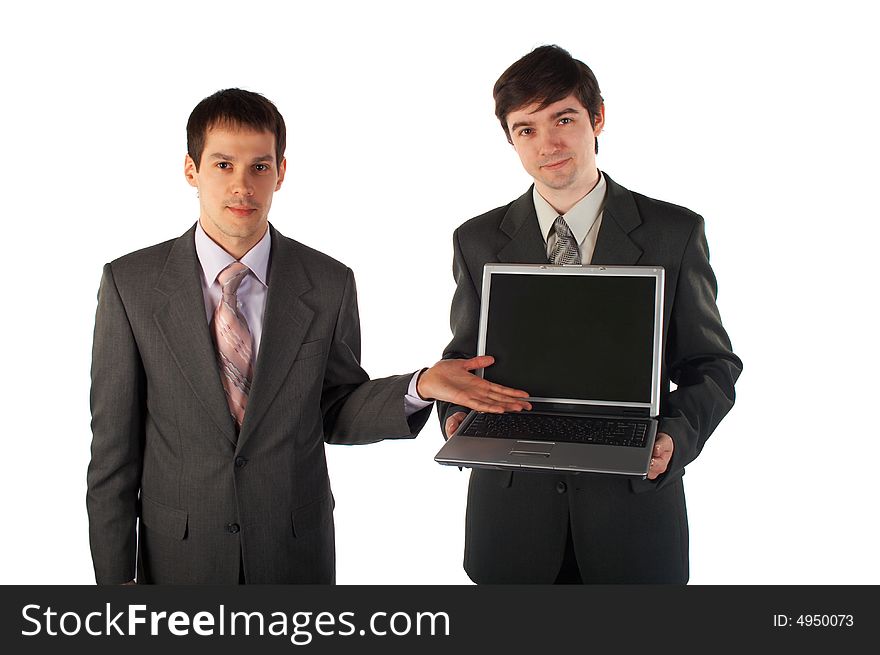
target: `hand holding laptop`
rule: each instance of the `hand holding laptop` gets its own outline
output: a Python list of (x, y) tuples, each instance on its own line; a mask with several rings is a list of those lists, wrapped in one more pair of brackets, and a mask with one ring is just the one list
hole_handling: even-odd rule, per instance
[(670, 435), (658, 431), (654, 446), (647, 476), (648, 480), (653, 480), (666, 471), (672, 456), (674, 448), (674, 443)]
[(467, 416), (466, 412), (456, 412), (448, 418), (445, 424), (445, 438), (447, 439), (456, 432), (457, 429)]
[(529, 394), (525, 391), (514, 389), (488, 381), (470, 372), (494, 364), (494, 358), (490, 356), (478, 356), (470, 359), (453, 359), (441, 360), (420, 375), (417, 385), (417, 391), (423, 399), (433, 399), (445, 401), (479, 411), (493, 413), (515, 412), (524, 409), (531, 409), (531, 405), (526, 399)]

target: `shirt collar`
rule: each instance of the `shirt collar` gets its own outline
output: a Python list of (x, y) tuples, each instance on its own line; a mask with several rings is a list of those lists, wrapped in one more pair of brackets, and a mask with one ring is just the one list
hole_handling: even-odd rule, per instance
[[(236, 260), (212, 240), (204, 231), (199, 221), (195, 233), (195, 246), (198, 259), (206, 282), (209, 287), (214, 283), (219, 273), (230, 264)], [(261, 240), (248, 251), (240, 260), (263, 285), (267, 286), (267, 277), (269, 257), (271, 246), (270, 230), (267, 228), (266, 232)]]
[[(563, 216), (576, 239), (578, 244), (582, 243), (603, 209), (607, 185), (604, 176), (600, 170), (598, 182), (590, 192), (580, 200)], [(533, 187), (533, 199), (542, 235), (546, 243), (552, 230), (554, 221), (560, 214), (541, 196), (536, 187)]]

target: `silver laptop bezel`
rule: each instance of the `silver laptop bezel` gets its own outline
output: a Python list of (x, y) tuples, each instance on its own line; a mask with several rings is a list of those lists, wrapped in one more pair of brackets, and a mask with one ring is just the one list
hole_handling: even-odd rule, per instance
[[(483, 273), (481, 307), (477, 351), (478, 355), (485, 355), (491, 280), (492, 274), (584, 275), (618, 277), (650, 277), (655, 279), (653, 354), (650, 403), (639, 403), (599, 400), (559, 398), (529, 397), (530, 401), (561, 403), (591, 406), (603, 406), (648, 409), (651, 417), (659, 417), (662, 333), (665, 280), (665, 270), (659, 266), (618, 266), (527, 264), (494, 264), (485, 264)], [(478, 369), (477, 374), (483, 377), (485, 369)]]

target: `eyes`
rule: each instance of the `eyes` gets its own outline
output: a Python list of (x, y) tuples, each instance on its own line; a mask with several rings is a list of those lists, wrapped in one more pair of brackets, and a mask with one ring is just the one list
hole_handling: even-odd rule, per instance
[[(523, 127), (516, 131), (517, 136), (522, 137), (529, 137), (535, 133), (535, 128), (531, 127)], [(559, 119), (556, 126), (561, 126), (570, 124), (574, 122), (573, 118), (568, 116), (564, 116)]]
[[(270, 165), (265, 163), (257, 163), (253, 165), (253, 170), (258, 173), (268, 173), (271, 169)], [(227, 161), (219, 161), (215, 163), (215, 167), (221, 170), (227, 171), (231, 171), (233, 167), (232, 163)]]

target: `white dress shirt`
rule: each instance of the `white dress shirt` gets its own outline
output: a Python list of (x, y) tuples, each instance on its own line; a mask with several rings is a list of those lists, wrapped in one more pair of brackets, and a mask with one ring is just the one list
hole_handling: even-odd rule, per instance
[[(259, 351), (268, 287), (268, 268), (271, 245), (270, 231), (267, 229), (262, 239), (245, 254), (239, 261), (248, 267), (250, 272), (245, 276), (238, 289), (237, 296), (239, 311), (245, 319), (253, 339), (254, 364)], [(220, 272), (236, 260), (207, 235), (199, 222), (196, 227), (195, 236), (195, 246), (202, 273), (200, 277), (207, 320), (210, 326), (216, 308), (222, 298), (222, 290), (217, 278)], [(416, 386), (420, 371), (413, 375), (407, 393), (404, 397), (405, 414), (409, 416), (430, 405), (432, 401), (421, 400), (418, 395)]]
[[(598, 182), (590, 192), (580, 200), (563, 216), (578, 244), (582, 263), (587, 264), (591, 261), (595, 247), (597, 237), (601, 223), (607, 186), (603, 175), (600, 171)], [(541, 233), (544, 238), (547, 248), (548, 260), (557, 240), (557, 236), (553, 227), (553, 223), (560, 214), (541, 196), (536, 187), (533, 187), (533, 199)]]

